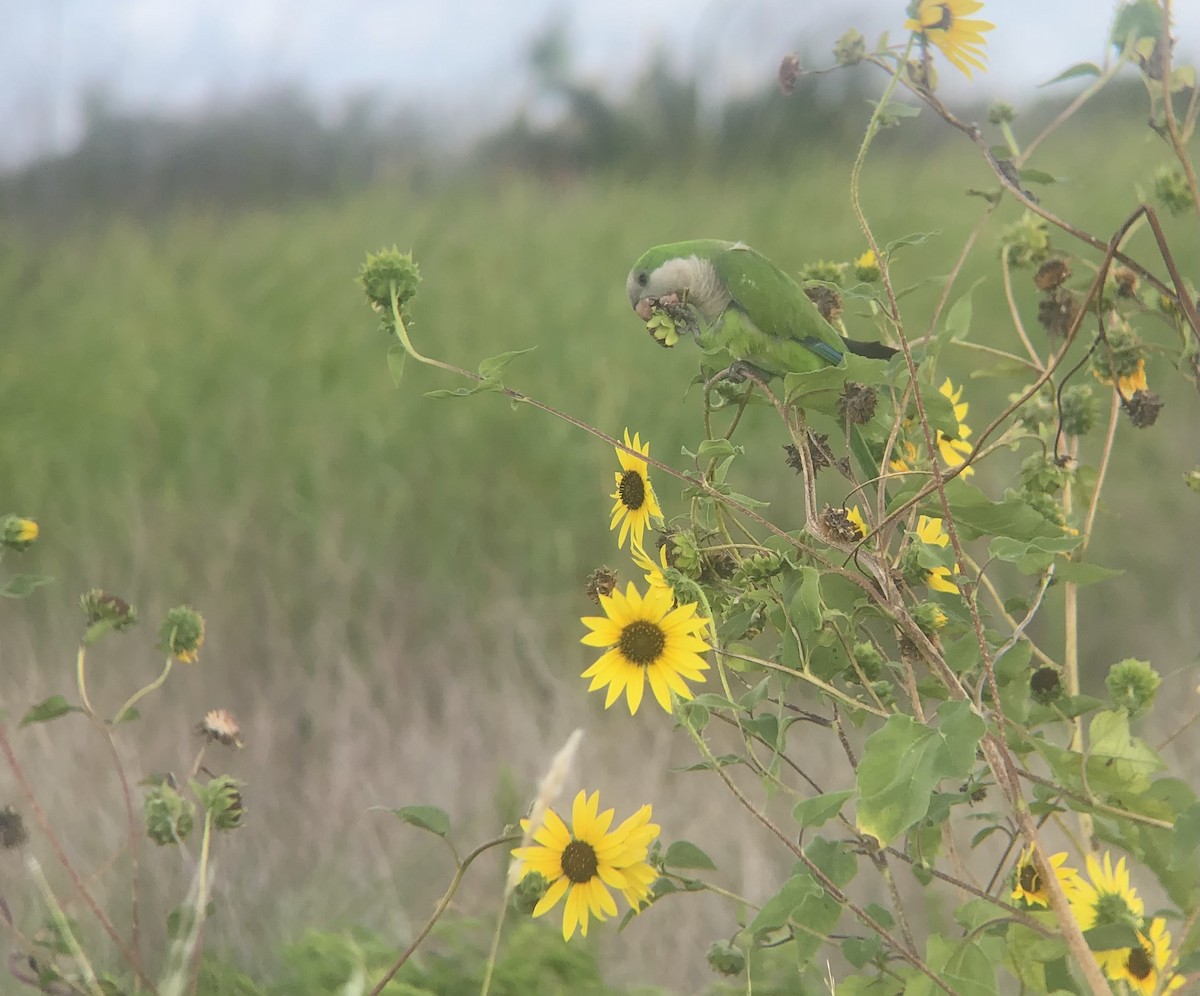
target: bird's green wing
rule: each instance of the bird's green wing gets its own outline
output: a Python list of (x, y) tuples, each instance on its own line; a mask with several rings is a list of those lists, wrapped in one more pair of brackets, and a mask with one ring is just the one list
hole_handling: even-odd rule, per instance
[(799, 342), (830, 365), (838, 365), (846, 349), (845, 344), (832, 326), (826, 321), (798, 283), (762, 254), (748, 247), (735, 244), (715, 254), (713, 262), (718, 274), (726, 285), (736, 305), (743, 310), (763, 333), (784, 340)]

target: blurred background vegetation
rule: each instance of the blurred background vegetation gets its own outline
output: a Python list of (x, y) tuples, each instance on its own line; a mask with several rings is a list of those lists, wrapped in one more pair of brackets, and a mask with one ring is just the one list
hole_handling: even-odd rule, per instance
[[(69, 692), (81, 591), (98, 585), (138, 604), (146, 626), (97, 650), (97, 698), (114, 700), (158, 669), (150, 631), (167, 607), (186, 600), (206, 614), (209, 636), (199, 665), (180, 669), (127, 738), (136, 774), (185, 765), (203, 711), (226, 706), (240, 718), (247, 749), (229, 763), (248, 783), (249, 824), (222, 848), (209, 949), (262, 985), (329, 958), (306, 930), (328, 931), (361, 953), (405, 944), (449, 878), (432, 843), (367, 807), (426, 802), (449, 810), (463, 841), (478, 841), (521, 812), (546, 761), (576, 725), (587, 728), (580, 779), (622, 810), (650, 800), (667, 839), (689, 837), (719, 858), (723, 885), (760, 896), (782, 866), (753, 827), (720, 816), (728, 804), (702, 776), (667, 772), (692, 760), (661, 715), (605, 713), (577, 677), (589, 658), (578, 642), (586, 573), (605, 561), (632, 572), (606, 529), (615, 460), (609, 447), (493, 394), (455, 402), (425, 399), (423, 391), (460, 385), (412, 363), (397, 390), (383, 362), (387, 347), (352, 280), (366, 251), (394, 243), (414, 250), (425, 278), (414, 306), (417, 348), (463, 367), (503, 350), (538, 347), (509, 368), (508, 383), (615, 435), (628, 425), (668, 461), (702, 436), (692, 354), (654, 348), (623, 297), (627, 266), (648, 245), (701, 235), (744, 239), (792, 270), (819, 259), (851, 260), (865, 249), (849, 207), (848, 170), (880, 81), (867, 68), (806, 80), (787, 98), (766, 77), (759, 92), (702, 114), (697, 86), (656, 60), (622, 99), (603, 94), (574, 73), (568, 37), (552, 26), (528, 52), (538, 100), (557, 106), (551, 124), (526, 109), (461, 153), (439, 148), (435, 124), (364, 100), (333, 123), (299, 90), (282, 90), (187, 121), (123, 112), (95, 94), (79, 148), (0, 178), (0, 507), (39, 519), (43, 537), (19, 564), (58, 579), (26, 602), (0, 604), (0, 679), (9, 716), (53, 691)], [(1179, 476), (1197, 463), (1196, 393), (1163, 362), (1149, 365), (1151, 385), (1168, 403), (1158, 426), (1140, 433), (1123, 422), (1093, 558), (1127, 573), (1085, 593), (1083, 659), (1094, 683), (1122, 656), (1150, 657), (1186, 716), (1197, 677), (1200, 517)], [(960, 248), (996, 185), (968, 143), (924, 114), (881, 136), (864, 178), (865, 204), (881, 240), (934, 232), (894, 264), (911, 330), (919, 334)], [(1106, 238), (1144, 195), (1165, 151), (1146, 136), (1143, 87), (1132, 78), (1091, 103), (1041, 150), (1032, 165), (1061, 179), (1038, 193), (1056, 214)], [(119, 795), (88, 730), (58, 723), (17, 740), (47, 805), (86, 864), (100, 868), (120, 847)], [(687, 993), (709, 984), (702, 955), (735, 911), (707, 896), (657, 906), (630, 931), (593, 938), (608, 985), (652, 984)], [(747, 450), (736, 489), (769, 499), (782, 525), (800, 525), (796, 478), (785, 467), (777, 425), (752, 413), (737, 437)], [(1002, 203), (965, 268), (960, 289), (975, 283), (973, 338), (1013, 348), (996, 261), (997, 234), (1019, 211)], [(1020, 382), (962, 349), (943, 358), (980, 428)], [(165, 911), (183, 895), (190, 871), (165, 853), (146, 854), (149, 893)], [(460, 912), (490, 915), (503, 871), (499, 860), (475, 873)], [(1019, 111), (1017, 133), (1029, 137), (1079, 90), (1069, 83)], [(981, 466), (976, 483), (998, 496), (1023, 454)], [(1195, 231), (1167, 220), (1182, 270), (1197, 272)], [(4, 897), (21, 918), (37, 917), (36, 895), (21, 884)], [(1023, 273), (1016, 294), (1026, 325), (1036, 329), (1037, 295)], [(1197, 738), (1181, 737), (1174, 757), (1197, 771)], [(667, 516), (685, 511), (676, 487), (659, 481)], [(851, 333), (871, 339), (871, 318), (848, 316)], [(443, 934), (428, 947), (435, 962), (457, 943)], [(1131, 249), (1153, 263), (1153, 244), (1141, 233)], [(956, 108), (965, 120), (987, 121), (982, 105)], [(1036, 635), (1055, 645), (1050, 617)]]

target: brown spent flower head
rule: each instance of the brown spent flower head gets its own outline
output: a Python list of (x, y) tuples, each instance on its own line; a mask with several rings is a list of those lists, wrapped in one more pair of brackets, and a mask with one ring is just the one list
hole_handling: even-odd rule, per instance
[(100, 623), (107, 623), (111, 629), (121, 632), (135, 625), (137, 621), (137, 609), (121, 598), (100, 589), (93, 588), (83, 594), (80, 601), (88, 625), (93, 626)]
[(1059, 338), (1066, 336), (1077, 318), (1079, 310), (1075, 295), (1065, 289), (1051, 290), (1038, 304), (1038, 320), (1049, 336)]
[(1040, 264), (1033, 277), (1035, 285), (1040, 291), (1050, 291), (1059, 287), (1071, 276), (1072, 272), (1069, 262), (1064, 258), (1056, 257), (1047, 260)]
[(1036, 701), (1042, 704), (1048, 704), (1056, 700), (1062, 694), (1063, 688), (1060, 672), (1056, 668), (1049, 666), (1043, 666), (1034, 672), (1030, 679), (1030, 688), (1032, 696)]
[[(847, 458), (835, 458), (828, 444), (829, 436), (810, 429), (806, 432), (810, 464), (814, 474), (827, 467), (837, 465), (845, 474), (849, 473), (849, 462)], [(786, 464), (798, 474), (803, 473), (803, 464), (799, 449), (791, 444), (785, 444)]]
[(1139, 285), (1138, 275), (1131, 268), (1124, 266), (1116, 266), (1109, 272), (1116, 285), (1117, 296), (1124, 298), (1131, 298), (1135, 296)]
[(855, 543), (863, 539), (862, 529), (852, 520), (849, 508), (825, 505), (821, 514), (821, 522), (825, 530), (841, 543)]
[(856, 382), (846, 382), (841, 396), (838, 401), (837, 408), (839, 416), (843, 421), (859, 425), (869, 423), (874, 416), (877, 404), (877, 396), (875, 388)]
[(778, 83), (781, 93), (789, 97), (794, 91), (797, 83), (804, 73), (797, 56), (792, 52), (784, 57), (779, 67), (778, 74)]
[(0, 809), (0, 848), (7, 850), (18, 848), (25, 844), (29, 838), (21, 815), (10, 805)]
[(240, 748), (244, 746), (240, 738), (240, 728), (232, 713), (224, 709), (215, 709), (206, 713), (204, 718), (196, 727), (196, 733), (203, 736), (210, 742), (219, 742), (226, 746)]
[(805, 293), (816, 306), (823, 318), (832, 325), (837, 321), (842, 311), (842, 299), (837, 290), (826, 285), (815, 285), (804, 288)]
[(1135, 428), (1147, 428), (1155, 424), (1164, 403), (1156, 393), (1147, 389), (1140, 389), (1128, 400), (1122, 400), (1122, 406)]
[(601, 595), (609, 596), (616, 587), (618, 582), (618, 571), (605, 565), (592, 571), (588, 576), (586, 584), (586, 594), (594, 603), (599, 604)]

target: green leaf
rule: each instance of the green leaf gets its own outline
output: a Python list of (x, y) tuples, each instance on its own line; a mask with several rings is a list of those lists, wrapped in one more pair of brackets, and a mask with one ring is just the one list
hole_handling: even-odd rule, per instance
[(61, 695), (56, 694), (35, 705), (24, 715), (19, 724), (19, 728), (32, 724), (51, 721), (71, 712), (82, 712), (80, 708), (72, 705)]
[(1138, 939), (1133, 927), (1126, 924), (1113, 923), (1100, 926), (1084, 932), (1083, 937), (1092, 951), (1105, 951), (1124, 948), (1129, 949), (1138, 945)]
[[(995, 503), (976, 487), (957, 478), (946, 483), (946, 492), (955, 524), (968, 540), (984, 535), (1005, 536), (1012, 539), (1029, 541), (1041, 537), (1062, 538), (1062, 529), (1052, 523), (1022, 500), (1011, 498)], [(940, 504), (931, 503), (924, 509), (929, 515), (942, 516)], [(891, 509), (903, 501), (901, 495), (890, 504)]]
[(505, 352), (486, 358), (479, 363), (478, 372), (485, 382), (491, 382), (498, 381), (509, 364), (517, 357), (533, 351), (534, 347), (530, 347), (525, 349)]
[(789, 878), (777, 893), (766, 901), (748, 926), (751, 934), (757, 937), (761, 935), (787, 926), (791, 919), (794, 910), (807, 899), (822, 897), (822, 889), (810, 873), (804, 871)]
[(405, 822), (444, 838), (450, 830), (450, 819), (446, 812), (437, 807), (417, 805), (390, 809), (388, 810)]
[(400, 343), (393, 343), (387, 353), (387, 364), (394, 386), (399, 387), (402, 379), (406, 360), (408, 355), (406, 349)]
[(793, 808), (793, 817), (802, 828), (819, 827), (837, 815), (846, 801), (855, 794), (852, 789), (838, 792), (827, 793), (803, 800)]
[(1102, 71), (1098, 65), (1090, 62), (1082, 62), (1075, 64), (1039, 86), (1044, 87), (1079, 77), (1099, 77)]
[(716, 866), (708, 855), (697, 846), (686, 840), (674, 841), (669, 847), (662, 858), (664, 866), (672, 868), (685, 869), (716, 870)]
[(1055, 561), (1056, 555), (1072, 550), (1082, 542), (1082, 535), (1073, 536), (1064, 534), (1057, 536), (1044, 536), (1026, 540), (1018, 540), (1006, 535), (997, 535), (989, 545), (989, 554), (992, 558), (1015, 564), (1021, 572), (1028, 575), (1039, 574), (1046, 570)]
[(718, 439), (706, 439), (700, 443), (696, 457), (700, 461), (725, 458), (733, 456), (739, 451), (728, 439), (720, 438)]
[(1163, 760), (1152, 748), (1139, 738), (1132, 736), (1129, 730), (1129, 718), (1123, 709), (1096, 713), (1089, 725), (1089, 756), (1088, 774), (1089, 784), (1093, 779), (1093, 769), (1103, 765), (1105, 778), (1097, 771), (1098, 786), (1115, 778), (1114, 789), (1141, 792), (1149, 786), (1150, 775), (1165, 767)]
[(791, 600), (790, 610), (794, 620), (802, 632), (812, 633), (820, 630), (822, 623), (820, 603), (820, 572), (816, 567), (804, 566), (799, 569), (801, 580)]
[(1055, 576), (1060, 580), (1074, 583), (1078, 586), (1085, 586), (1119, 576), (1126, 572), (1121, 569), (1113, 569), (1090, 563), (1079, 563), (1062, 558), (1058, 558), (1055, 562)]
[(39, 587), (53, 583), (53, 577), (31, 574), (19, 574), (12, 577), (0, 590), (0, 597), (23, 598), (28, 596)]
[(942, 703), (937, 712), (938, 726), (925, 726), (906, 715), (894, 715), (867, 740), (857, 774), (860, 799), (857, 810), (857, 827), (886, 845), (926, 816), (935, 787), (944, 778), (964, 778), (974, 765), (976, 749), (985, 729), (984, 722), (965, 701)]
[(1054, 184), (1058, 182), (1058, 178), (1053, 175), (1037, 169), (1026, 168), (1019, 171), (1019, 175), (1022, 181), (1028, 183), (1046, 185)]
[(975, 289), (983, 282), (983, 278), (979, 278), (968, 287), (964, 293), (956, 300), (949, 310), (944, 321), (942, 333), (937, 338), (942, 341), (949, 340), (961, 340), (966, 338), (969, 332), (973, 313), (972, 296)]
[(922, 245), (940, 233), (936, 232), (921, 232), (909, 234), (887, 242), (882, 248), (882, 252), (885, 257), (891, 257), (899, 248)]
[[(954, 941), (934, 933), (927, 941), (925, 961), (934, 974), (953, 992), (961, 996), (996, 996), (997, 992), (995, 967), (1003, 953), (1002, 948), (986, 941), (996, 942), (1000, 939)], [(931, 996), (945, 991), (934, 986), (930, 978), (922, 974), (913, 977), (903, 991), (905, 996)], [(996, 947), (995, 956), (986, 949)]]

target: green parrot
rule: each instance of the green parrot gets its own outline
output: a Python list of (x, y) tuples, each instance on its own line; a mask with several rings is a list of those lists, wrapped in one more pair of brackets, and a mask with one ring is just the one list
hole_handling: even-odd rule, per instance
[(897, 351), (881, 343), (844, 339), (824, 317), (799, 284), (762, 254), (742, 243), (707, 239), (661, 245), (647, 251), (636, 261), (626, 281), (630, 304), (644, 321), (650, 322), (655, 306), (685, 304), (693, 307), (703, 326), (697, 333), (703, 344), (723, 348), (731, 357), (771, 376), (805, 372), (841, 363), (845, 351), (873, 359), (889, 359)]
[[(770, 377), (809, 372), (825, 366), (840, 366), (846, 352), (873, 359), (888, 360), (897, 351), (879, 342), (861, 342), (843, 338), (825, 318), (798, 283), (761, 253), (740, 242), (703, 239), (666, 244), (650, 249), (636, 261), (627, 278), (627, 292), (631, 306), (642, 320), (650, 324), (657, 308), (673, 315), (683, 314), (679, 307), (688, 306), (700, 321), (692, 330), (703, 348), (729, 354), (732, 376), (747, 368)], [(856, 425), (851, 435), (852, 447), (865, 473), (875, 478), (879, 468)]]

